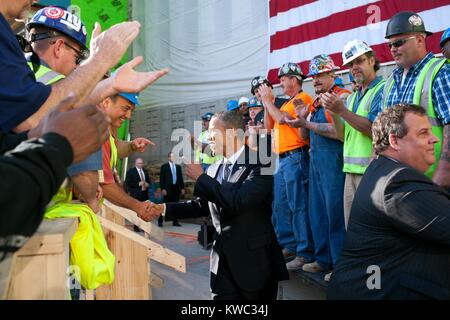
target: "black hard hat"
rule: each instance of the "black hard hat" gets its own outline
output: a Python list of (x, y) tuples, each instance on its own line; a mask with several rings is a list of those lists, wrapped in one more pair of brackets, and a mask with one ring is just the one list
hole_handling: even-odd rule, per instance
[(386, 29), (386, 33), (385, 38), (387, 39), (393, 36), (401, 34), (417, 32), (425, 33), (428, 36), (433, 33), (425, 30), (425, 26), (423, 20), (419, 15), (414, 12), (410, 11), (404, 11), (398, 13), (392, 17), (389, 21)]
[(265, 76), (257, 76), (253, 78), (251, 82), (251, 92), (254, 96), (255, 95), (255, 91), (260, 85), (264, 83), (273, 88), (271, 84)]
[(295, 77), (300, 80), (306, 79), (307, 78), (303, 73), (299, 65), (295, 63), (289, 62), (284, 64), (279, 68), (278, 75), (279, 80), (282, 76), (290, 76)]

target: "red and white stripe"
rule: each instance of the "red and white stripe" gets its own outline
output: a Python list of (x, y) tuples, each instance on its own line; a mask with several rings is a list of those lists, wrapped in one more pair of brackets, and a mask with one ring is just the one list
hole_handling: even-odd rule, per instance
[[(448, 18), (450, 11), (450, 0), (343, 0), (339, 1), (329, 0), (270, 0), (269, 5), (270, 17), (269, 21), (270, 47), (268, 62), (268, 79), (273, 83), (278, 83), (277, 72), (282, 63), (291, 62), (299, 63), (304, 73), (308, 73), (308, 64), (310, 59), (319, 54), (329, 54), (338, 66), (342, 65), (341, 52), (345, 43), (354, 39), (363, 40), (375, 50), (378, 58), (383, 62), (393, 61), (384, 37), (388, 21), (395, 14), (401, 11), (413, 11), (419, 14), (423, 19), (427, 30), (434, 33), (427, 40), (427, 49), (436, 53), (440, 53), (439, 42), (444, 30), (449, 27)], [(379, 12), (379, 22), (374, 21), (375, 12)]]

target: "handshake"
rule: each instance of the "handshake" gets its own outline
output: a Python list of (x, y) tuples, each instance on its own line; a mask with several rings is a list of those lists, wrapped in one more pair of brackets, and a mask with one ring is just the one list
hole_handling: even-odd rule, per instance
[(164, 204), (157, 204), (147, 200), (143, 202), (139, 202), (139, 206), (134, 210), (140, 218), (147, 222), (153, 220), (157, 218), (163, 213), (164, 209)]

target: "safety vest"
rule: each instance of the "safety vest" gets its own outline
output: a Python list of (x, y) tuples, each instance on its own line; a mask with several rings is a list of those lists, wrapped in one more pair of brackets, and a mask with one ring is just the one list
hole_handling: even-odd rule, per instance
[[(365, 171), (369, 164), (372, 156), (372, 139), (351, 126), (348, 122), (345, 122), (344, 127), (345, 132), (344, 149), (343, 153), (344, 155), (344, 162), (343, 171), (347, 173), (359, 174), (362, 175)], [(356, 112), (356, 114), (367, 119), (374, 98), (386, 82), (382, 80), (372, 88), (368, 90), (362, 99)], [(355, 101), (358, 93), (354, 93), (347, 98), (347, 108), (353, 113)]]
[[(37, 81), (47, 85), (50, 85), (60, 80), (65, 78), (65, 76), (41, 64), (39, 69), (35, 74), (35, 76)], [(32, 69), (32, 63), (28, 62), (30, 69)]]
[[(441, 68), (447, 61), (446, 59), (433, 58), (424, 65), (416, 81), (412, 103), (426, 108), (429, 121), (432, 127), (432, 132), (439, 140), (435, 145), (435, 162), (424, 174), (431, 178), (436, 170), (440, 158), (443, 138), (443, 127), (435, 112), (432, 100), (432, 87), (435, 76)], [(382, 102), (383, 109), (387, 109), (387, 99), (391, 91), (395, 81), (394, 80), (393, 73), (387, 80), (383, 93), (383, 104)]]
[(114, 137), (110, 134), (109, 136), (109, 140), (111, 149), (110, 166), (111, 170), (113, 171), (117, 164), (118, 157), (117, 146), (116, 146)]
[[(212, 164), (219, 160), (220, 160), (218, 156), (211, 156), (206, 153), (202, 153), (200, 148), (196, 150), (196, 161), (205, 164)], [(201, 143), (207, 143), (207, 139), (208, 131), (205, 130), (204, 132), (203, 130), (198, 139)]]

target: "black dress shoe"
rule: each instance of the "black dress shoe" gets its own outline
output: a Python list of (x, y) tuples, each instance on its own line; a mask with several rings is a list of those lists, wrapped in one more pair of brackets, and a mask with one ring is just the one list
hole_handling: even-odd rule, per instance
[(173, 222), (173, 226), (182, 227), (180, 226), (182, 225), (177, 222)]
[(161, 227), (163, 226), (163, 223), (159, 223), (158, 221), (158, 226)]

